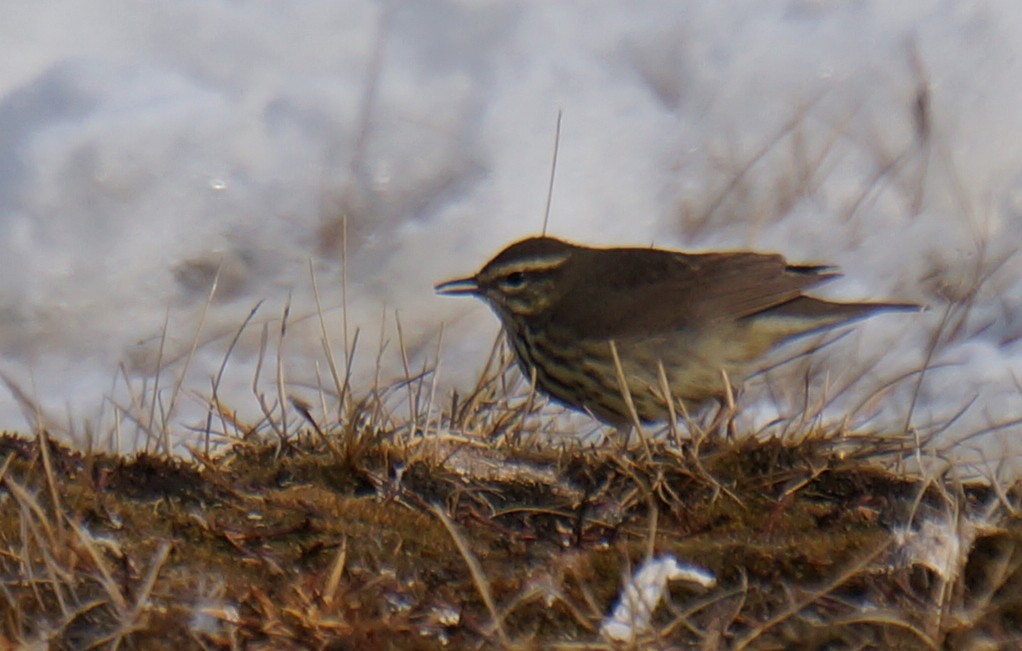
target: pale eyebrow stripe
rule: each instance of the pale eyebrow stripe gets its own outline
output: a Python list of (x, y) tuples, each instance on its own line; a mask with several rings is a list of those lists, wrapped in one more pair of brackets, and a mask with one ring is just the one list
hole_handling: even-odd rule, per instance
[(500, 265), (490, 270), (490, 274), (495, 276), (502, 275), (507, 272), (517, 271), (528, 272), (534, 272), (550, 270), (559, 267), (566, 261), (570, 254), (565, 253), (554, 258), (548, 256), (540, 259), (532, 260), (524, 260), (510, 261)]

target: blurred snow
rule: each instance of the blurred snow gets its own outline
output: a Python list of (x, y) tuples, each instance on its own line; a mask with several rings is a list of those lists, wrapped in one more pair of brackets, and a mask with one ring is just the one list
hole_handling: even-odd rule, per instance
[[(344, 348), (340, 259), (346, 229), (348, 334), (361, 327), (360, 375), (371, 378), (382, 319), (386, 317), (384, 377), (401, 375), (394, 314), (415, 365), (434, 352), (441, 323), (446, 323), (442, 387), (463, 384), (480, 366), (498, 325), (482, 304), (434, 297), (434, 282), (473, 271), (505, 244), (541, 228), (556, 112), (565, 112), (550, 232), (589, 244), (649, 244), (700, 249), (749, 247), (782, 252), (794, 261), (838, 263), (847, 276), (824, 290), (832, 298), (913, 300), (931, 306), (924, 316), (878, 316), (821, 356), (836, 376), (860, 373), (849, 359), (875, 360), (865, 391), (920, 365), (949, 300), (969, 297), (969, 312), (955, 312), (918, 396), (916, 423), (940, 422), (979, 395), (954, 428), (958, 436), (993, 427), (992, 457), (1008, 453), (1014, 430), (996, 424), (1022, 416), (1017, 377), (1022, 366), (1022, 262), (1012, 256), (1022, 239), (1022, 84), (1022, 5), (1008, 0), (885, 2), (846, 0), (531, 2), (300, 0), (289, 2), (80, 0), (72, 4), (16, 3), (0, 22), (0, 228), (0, 371), (51, 411), (101, 423), (115, 404), (130, 404), (123, 377), (140, 383), (158, 367), (178, 374), (195, 341), (201, 343), (184, 380), (185, 389), (206, 395), (233, 334), (259, 300), (264, 302), (231, 359), (219, 395), (232, 408), (255, 411), (251, 387), (263, 324), (273, 333), (289, 299), (292, 307), (284, 358), (297, 395), (326, 375), (310, 274), (316, 274), (335, 352)], [(0, 426), (25, 427), (14, 397), (0, 399)], [(904, 418), (913, 387), (892, 393), (886, 410)], [(928, 96), (925, 137), (920, 137), (917, 97)], [(218, 293), (207, 309), (207, 295), (219, 269)]]

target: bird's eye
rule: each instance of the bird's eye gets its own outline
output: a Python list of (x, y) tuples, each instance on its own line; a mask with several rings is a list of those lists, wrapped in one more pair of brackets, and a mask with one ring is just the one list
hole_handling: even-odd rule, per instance
[(526, 276), (524, 272), (518, 271), (514, 271), (505, 276), (502, 281), (503, 286), (508, 289), (518, 289), (524, 286), (526, 282)]

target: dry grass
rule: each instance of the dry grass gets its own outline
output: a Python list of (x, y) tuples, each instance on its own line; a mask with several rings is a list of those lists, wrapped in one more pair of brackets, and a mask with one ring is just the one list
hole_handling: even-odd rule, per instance
[[(309, 406), (294, 403), (291, 422), (242, 427), (219, 410), (211, 422), (229, 423), (231, 435), (202, 433), (220, 444), (211, 452), (194, 445), (190, 461), (152, 451), (129, 456), (74, 451), (52, 441), (42, 429), (33, 438), (0, 438), (0, 613), (0, 648), (206, 649), (627, 648), (765, 649), (770, 648), (1004, 648), (1022, 641), (1019, 502), (1016, 486), (965, 484), (951, 472), (915, 476), (890, 470), (919, 452), (912, 437), (815, 427), (784, 438), (741, 435), (729, 442), (712, 432), (681, 445), (655, 433), (627, 451), (614, 439), (600, 446), (542, 444), (549, 419), (535, 414), (541, 402), (507, 365), (506, 355), (498, 348), (472, 391), (435, 405), (429, 368), (399, 383), (348, 396), (341, 416), (317, 423)], [(628, 644), (601, 638), (601, 623), (615, 605), (626, 577), (648, 558), (667, 554), (706, 569), (717, 579), (712, 589), (673, 585), (648, 629)]]

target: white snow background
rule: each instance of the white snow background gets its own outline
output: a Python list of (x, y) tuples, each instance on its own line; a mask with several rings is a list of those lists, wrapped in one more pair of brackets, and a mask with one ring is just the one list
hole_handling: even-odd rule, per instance
[[(834, 387), (859, 379), (844, 404), (851, 404), (905, 371), (920, 368), (950, 299), (968, 299), (952, 315), (919, 391), (912, 421), (922, 428), (940, 424), (976, 398), (947, 431), (993, 460), (1011, 453), (1020, 429), (1000, 426), (1021, 416), (1022, 259), (1012, 255), (1022, 241), (1022, 8), (1015, 0), (778, 0), (598, 2), (271, 0), (7, 2), (0, 23), (0, 351), (0, 372), (70, 430), (106, 431), (131, 399), (125, 378), (139, 387), (161, 363), (169, 393), (201, 327), (175, 419), (193, 426), (233, 333), (261, 300), (249, 333), (231, 356), (219, 395), (230, 408), (257, 415), (252, 386), (262, 326), (269, 323), (271, 342), (290, 296), (290, 325), (282, 357), (293, 394), (315, 401), (316, 367), (327, 378), (309, 268), (315, 272), (335, 352), (344, 348), (341, 308), (342, 225), (346, 223), (349, 333), (361, 326), (360, 378), (371, 380), (382, 318), (386, 318), (383, 378), (401, 376), (395, 310), (414, 366), (434, 353), (441, 323), (446, 323), (440, 387), (463, 386), (481, 366), (498, 325), (480, 302), (435, 297), (434, 283), (473, 272), (508, 242), (540, 230), (557, 112), (564, 116), (549, 232), (591, 245), (632, 244), (701, 249), (749, 247), (783, 253), (794, 262), (835, 263), (847, 274), (818, 293), (838, 298), (925, 302), (928, 313), (875, 316), (820, 357)], [(904, 419), (916, 385), (907, 380), (864, 411)], [(0, 426), (25, 430), (26, 418), (13, 394), (0, 396)], [(219, 268), (219, 291), (207, 309), (208, 291)], [(263, 371), (270, 394), (276, 371)]]

